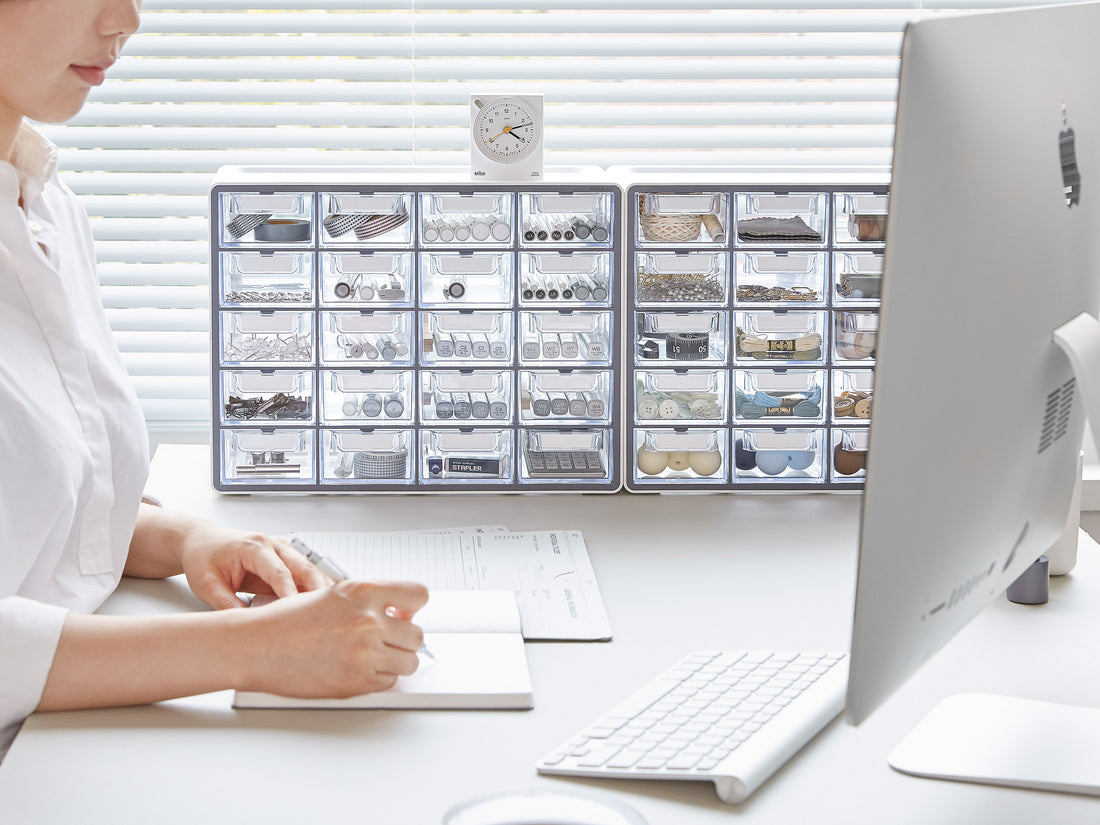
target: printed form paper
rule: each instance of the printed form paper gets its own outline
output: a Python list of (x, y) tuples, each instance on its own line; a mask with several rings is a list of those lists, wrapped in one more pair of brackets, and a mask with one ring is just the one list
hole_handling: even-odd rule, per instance
[(608, 640), (612, 633), (583, 537), (579, 531), (553, 531), (513, 532), (477, 528), (455, 531), (407, 531), (368, 533), (296, 532), (296, 536), (340, 566), (353, 578), (402, 579), (421, 582), (431, 590), (512, 590), (516, 595), (525, 640)]

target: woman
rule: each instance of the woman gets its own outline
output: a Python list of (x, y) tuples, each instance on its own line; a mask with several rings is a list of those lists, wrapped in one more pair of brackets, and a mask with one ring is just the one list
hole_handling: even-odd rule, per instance
[[(129, 0), (0, 0), (0, 458), (0, 757), (5, 752), (23, 717), (32, 711), (143, 703), (220, 689), (237, 688), (304, 696), (344, 696), (385, 689), (415, 669), (423, 632), (409, 620), (428, 598), (423, 586), (411, 583), (332, 582), (283, 541), (182, 516), (141, 501), (148, 460), (144, 423), (100, 303), (89, 223), (74, 196), (56, 179), (54, 147), (23, 120), (59, 122), (75, 116), (139, 25), (140, 3)], [(285, 597), (264, 608), (148, 617), (89, 616), (115, 588), (121, 575), (161, 577), (183, 573), (196, 596), (217, 609), (238, 607), (237, 592), (263, 592)]]

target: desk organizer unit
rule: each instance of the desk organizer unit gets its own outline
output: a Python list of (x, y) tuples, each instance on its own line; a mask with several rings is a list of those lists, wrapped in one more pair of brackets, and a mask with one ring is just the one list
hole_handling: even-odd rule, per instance
[(399, 492), (456, 491), (614, 491), (620, 487), (619, 387), (621, 190), (596, 175), (555, 183), (517, 185), (472, 183), (463, 176), (420, 172), (380, 175), (362, 169), (241, 167), (221, 169), (211, 191), (213, 482), (218, 491)]
[(884, 182), (834, 185), (735, 180), (665, 175), (631, 184), (626, 189), (624, 396), (624, 485), (631, 491), (711, 490), (856, 489), (862, 487), (871, 405), (888, 190)]

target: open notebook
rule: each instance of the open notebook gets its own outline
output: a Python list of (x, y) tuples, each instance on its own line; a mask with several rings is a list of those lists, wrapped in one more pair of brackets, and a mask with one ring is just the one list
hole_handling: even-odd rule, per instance
[(421, 654), (419, 668), (413, 675), (400, 678), (393, 689), (344, 699), (301, 699), (260, 692), (237, 691), (232, 705), (237, 708), (329, 708), (528, 709), (533, 706), (532, 690), (515, 596), (511, 591), (479, 590), (475, 591), (433, 591), (427, 604), (414, 619), (425, 631), (425, 646), (434, 658)]

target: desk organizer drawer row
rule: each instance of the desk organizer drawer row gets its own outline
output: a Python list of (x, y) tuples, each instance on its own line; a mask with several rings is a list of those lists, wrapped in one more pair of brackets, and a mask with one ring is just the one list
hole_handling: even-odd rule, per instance
[(313, 246), (340, 248), (354, 246), (397, 248), (417, 246), (541, 246), (554, 245), (584, 248), (611, 245), (615, 236), (613, 194), (609, 192), (417, 191), (312, 191), (266, 191), (264, 186), (253, 191), (223, 192), (217, 200), (218, 242), (222, 247), (278, 246), (282, 247)]
[(219, 254), (220, 306), (264, 305), (343, 308), (408, 308), (418, 306), (463, 307), (560, 306), (566, 308), (611, 305), (613, 277), (611, 252), (525, 251), (369, 251), (353, 252), (276, 250), (268, 251), (223, 250)]
[(216, 318), (220, 343), (219, 362), (220, 367), (280, 367), (298, 365), (385, 365), (508, 366), (513, 364), (576, 365), (611, 365), (613, 358), (614, 319), (611, 311), (543, 311), (497, 312), (482, 309), (463, 312), (425, 311), (279, 311), (223, 310)]
[(226, 428), (220, 434), (221, 466), (216, 469), (221, 487), (278, 490), (310, 490), (319, 486), (331, 491), (383, 489), (408, 492), (420, 485), (441, 489), (502, 490), (563, 489), (586, 482), (606, 483), (616, 477), (611, 429), (562, 429), (468, 428), (439, 426), (427, 428)]
[(888, 194), (878, 188), (825, 191), (813, 186), (794, 191), (763, 188), (747, 192), (745, 187), (688, 190), (681, 187), (658, 188), (642, 185), (630, 188), (630, 207), (633, 212), (631, 239), (636, 246), (709, 246), (746, 248), (781, 245), (794, 247), (857, 246), (880, 244), (884, 241)]
[(541, 370), (372, 370), (228, 370), (221, 373), (219, 425), (224, 426), (263, 427), (290, 422), (312, 425), (427, 423), (454, 422), (469, 426), (496, 426), (517, 422), (535, 425), (550, 423), (609, 425), (616, 402), (615, 381), (611, 369)]
[(772, 428), (644, 427), (633, 430), (633, 468), (627, 472), (631, 487), (663, 489), (711, 489), (732, 488), (813, 489), (829, 484), (837, 488), (856, 487), (862, 485), (869, 432), (867, 427), (823, 428)]
[(719, 369), (640, 370), (635, 373), (635, 384), (627, 399), (636, 424), (644, 426), (663, 424), (678, 426), (773, 422), (796, 425), (832, 422), (849, 424), (870, 421), (873, 393), (873, 370), (868, 368), (850, 369)]
[(831, 364), (874, 363), (879, 313), (873, 310), (815, 311), (776, 310), (728, 311), (701, 308), (691, 311), (635, 311), (634, 364), (639, 367), (657, 362), (676, 364), (691, 362), (750, 365), (783, 364)]
[(634, 292), (637, 306), (652, 307), (694, 305), (726, 306), (732, 301), (734, 307), (754, 308), (762, 306), (820, 308), (830, 303), (858, 306), (875, 302), (880, 296), (884, 257), (882, 251), (801, 251), (739, 250), (735, 251), (648, 251), (636, 253), (634, 261)]

